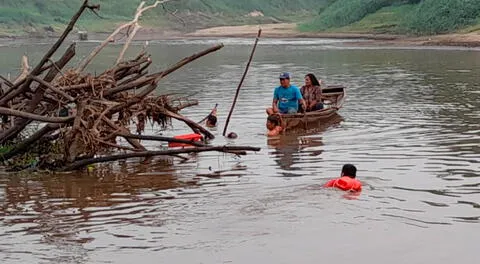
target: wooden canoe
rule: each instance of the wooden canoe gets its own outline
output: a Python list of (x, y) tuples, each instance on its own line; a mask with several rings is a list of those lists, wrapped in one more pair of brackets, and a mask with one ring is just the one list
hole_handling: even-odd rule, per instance
[(327, 120), (337, 115), (338, 110), (342, 107), (345, 101), (346, 93), (345, 86), (337, 85), (331, 85), (322, 89), (322, 93), (325, 98), (324, 100), (324, 108), (320, 110), (311, 112), (291, 114), (283, 114), (281, 115), (284, 131), (288, 131), (300, 129), (308, 129), (320, 125)]

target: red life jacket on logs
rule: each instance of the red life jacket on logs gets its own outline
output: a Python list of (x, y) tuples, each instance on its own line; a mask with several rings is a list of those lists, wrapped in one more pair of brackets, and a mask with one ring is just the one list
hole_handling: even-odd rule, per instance
[(333, 187), (338, 188), (342, 190), (347, 191), (360, 192), (362, 188), (362, 186), (361, 182), (356, 179), (348, 177), (349, 176), (343, 176), (340, 178), (331, 180), (324, 185), (324, 187)]

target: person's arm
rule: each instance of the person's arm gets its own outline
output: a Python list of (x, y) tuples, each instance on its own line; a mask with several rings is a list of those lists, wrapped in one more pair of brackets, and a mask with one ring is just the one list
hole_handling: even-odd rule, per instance
[(336, 179), (333, 179), (329, 181), (322, 186), (324, 187), (328, 187), (326, 188), (330, 187), (334, 187), (334, 185), (336, 181)]
[(278, 99), (273, 99), (272, 104), (272, 108), (274, 112), (275, 113), (279, 112), (278, 109)]
[(275, 88), (273, 98), (272, 104), (272, 108), (275, 114), (276, 113), (278, 112), (278, 103), (279, 99), (278, 92), (278, 88), (279, 87)]
[(268, 131), (267, 135), (270, 136), (276, 136), (280, 134), (283, 129), (281, 126), (276, 126), (275, 128), (269, 131)]
[(297, 88), (296, 93), (296, 97), (301, 105), (304, 107), (302, 108), (306, 110), (307, 108), (307, 106), (305, 100), (304, 100), (302, 95), (300, 91), (301, 90)]
[(299, 103), (303, 106), (303, 110), (304, 108), (306, 112), (307, 109), (307, 105), (306, 102), (303, 98), (299, 100)]

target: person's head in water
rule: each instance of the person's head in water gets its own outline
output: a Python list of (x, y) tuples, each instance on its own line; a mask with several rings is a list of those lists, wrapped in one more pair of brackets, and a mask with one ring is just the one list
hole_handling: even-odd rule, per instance
[(211, 114), (211, 116), (210, 114), (207, 118), (206, 125), (210, 127), (215, 127), (217, 123), (217, 117)]
[(320, 84), (318, 80), (314, 74), (310, 73), (305, 76), (305, 85), (308, 86), (320, 86)]
[(227, 138), (231, 139), (235, 139), (239, 136), (234, 132), (230, 132), (227, 136)]
[(290, 73), (286, 72), (282, 73), (281, 73), (279, 77), (280, 83), (281, 86), (285, 88), (291, 87), (290, 86)]
[(345, 164), (344, 166), (343, 164), (341, 176), (347, 176), (351, 178), (356, 178), (356, 173), (357, 169), (354, 165), (350, 164)]
[(268, 130), (273, 130), (275, 127), (280, 126), (280, 119), (278, 115), (270, 115), (269, 117), (268, 115), (266, 126)]

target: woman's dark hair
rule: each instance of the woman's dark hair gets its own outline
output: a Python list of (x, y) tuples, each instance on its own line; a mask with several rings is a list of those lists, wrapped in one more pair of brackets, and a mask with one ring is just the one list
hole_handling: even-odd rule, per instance
[(345, 164), (342, 169), (342, 174), (345, 176), (349, 176), (351, 178), (355, 178), (356, 176), (356, 172), (357, 170), (355, 166), (351, 164)]
[(310, 73), (308, 74), (304, 77), (309, 77), (311, 81), (312, 85), (316, 86), (320, 86), (318, 79), (316, 78), (314, 74)]
[(280, 119), (278, 115), (271, 115), (269, 116), (268, 116), (267, 120), (272, 123), (276, 126), (279, 126), (280, 124)]
[(215, 125), (217, 122), (217, 117), (213, 115), (209, 115), (208, 118), (207, 118), (210, 123), (210, 124)]

